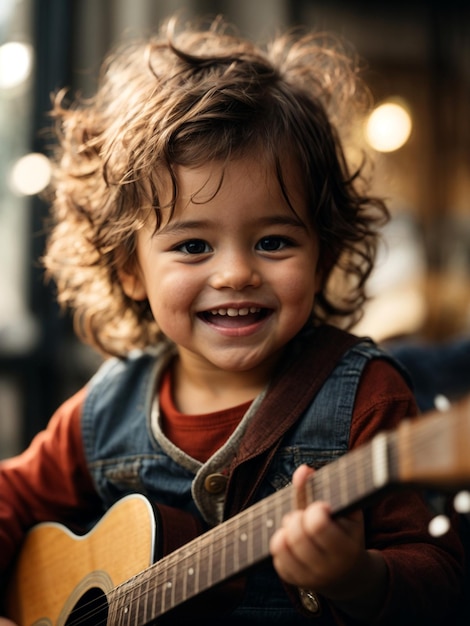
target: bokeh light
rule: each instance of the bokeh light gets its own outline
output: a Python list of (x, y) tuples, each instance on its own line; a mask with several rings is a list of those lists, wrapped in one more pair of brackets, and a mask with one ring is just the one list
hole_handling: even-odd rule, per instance
[(31, 73), (33, 58), (33, 54), (32, 47), (28, 44), (20, 42), (12, 41), (0, 46), (0, 88), (7, 89), (13, 88), (25, 82)]
[(51, 176), (51, 168), (49, 160), (45, 155), (38, 153), (30, 153), (20, 158), (14, 165), (11, 172), (10, 183), (12, 190), (16, 193), (23, 195), (33, 195), (38, 193), (45, 189), (49, 183)]
[(374, 109), (367, 120), (365, 129), (367, 141), (372, 148), (380, 152), (392, 152), (402, 147), (408, 141), (412, 128), (412, 123), (410, 114), (404, 106), (396, 102), (385, 102)]

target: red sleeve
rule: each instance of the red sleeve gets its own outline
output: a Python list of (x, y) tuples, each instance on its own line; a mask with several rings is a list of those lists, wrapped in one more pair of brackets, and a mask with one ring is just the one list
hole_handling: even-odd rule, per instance
[(85, 513), (97, 504), (97, 496), (87, 469), (82, 443), (80, 422), (82, 405), (85, 394), (84, 388), (62, 405), (52, 417), (46, 429), (36, 436), (28, 448), (21, 454), (0, 463), (0, 575), (4, 573), (21, 544), (26, 531), (35, 524), (42, 521), (70, 522), (79, 511)]
[[(389, 577), (386, 601), (376, 625), (395, 624), (446, 624), (452, 622), (451, 611), (457, 604), (462, 578), (463, 550), (455, 527), (442, 537), (434, 540), (428, 532), (428, 525), (434, 514), (420, 492), (409, 490), (396, 490), (388, 493), (364, 511), (367, 547), (380, 550), (388, 566)], [(414, 399), (404, 380), (391, 364), (384, 360), (374, 360), (367, 365), (357, 394), (350, 438), (350, 446), (355, 447), (369, 439), (380, 430), (395, 428), (403, 418), (416, 416), (417, 410)]]

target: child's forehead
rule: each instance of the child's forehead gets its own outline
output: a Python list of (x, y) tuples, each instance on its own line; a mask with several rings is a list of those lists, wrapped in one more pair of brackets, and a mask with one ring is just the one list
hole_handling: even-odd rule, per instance
[(294, 212), (307, 205), (304, 189), (299, 173), (292, 160), (287, 159), (281, 168), (281, 173), (274, 162), (258, 153), (252, 153), (225, 161), (213, 161), (190, 167), (179, 165), (173, 166), (172, 173), (165, 178), (166, 182), (159, 188), (158, 199), (162, 226), (179, 219), (183, 216), (187, 219), (194, 215), (202, 216), (213, 209), (220, 213), (241, 211), (248, 206), (256, 213)]
[(297, 155), (294, 150), (281, 147), (277, 150), (273, 150), (271, 146), (258, 144), (254, 146), (246, 146), (221, 157), (204, 159), (204, 148), (200, 147), (202, 158), (197, 162), (183, 162), (171, 164), (170, 168), (175, 180), (179, 185), (184, 184), (188, 185), (193, 184), (197, 186), (202, 182), (206, 185), (218, 185), (222, 182), (240, 176), (246, 178), (267, 182), (279, 179), (280, 176), (286, 180), (297, 176), (300, 170)]
[(257, 180), (260, 184), (262, 182), (269, 183), (276, 175), (275, 167), (264, 154), (251, 153), (229, 159), (211, 161), (195, 166), (185, 166), (177, 165), (174, 169), (176, 179), (181, 192), (185, 191), (195, 193), (214, 195), (225, 186), (236, 182)]
[(251, 152), (231, 159), (212, 161), (195, 166), (187, 166), (177, 165), (173, 168), (178, 198), (189, 200), (195, 204), (208, 202), (220, 195), (229, 193), (239, 195), (243, 193), (247, 187), (255, 194), (279, 195), (281, 182), (287, 189), (294, 186), (298, 187), (301, 182), (299, 172), (294, 160), (285, 159), (279, 165), (268, 155), (262, 152)]

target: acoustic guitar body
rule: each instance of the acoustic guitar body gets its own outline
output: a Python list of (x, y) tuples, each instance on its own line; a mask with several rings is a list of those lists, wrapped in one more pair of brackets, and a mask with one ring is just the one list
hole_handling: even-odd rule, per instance
[[(122, 499), (111, 509), (89, 533), (83, 536), (78, 536), (59, 524), (47, 523), (37, 525), (28, 534), (18, 560), (8, 594), (8, 615), (20, 626), (63, 626), (77, 621), (81, 624), (105, 624), (108, 610), (107, 594), (115, 587), (151, 565), (155, 548), (155, 520), (151, 504), (142, 496), (134, 495)], [(88, 610), (93, 605), (93, 612)]]

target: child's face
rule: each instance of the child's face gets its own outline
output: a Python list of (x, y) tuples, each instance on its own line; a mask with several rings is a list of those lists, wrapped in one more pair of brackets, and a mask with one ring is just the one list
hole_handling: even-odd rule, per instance
[(162, 332), (177, 344), (182, 364), (235, 372), (248, 371), (275, 363), (286, 343), (304, 326), (310, 315), (319, 280), (317, 275), (318, 247), (316, 235), (308, 220), (306, 203), (294, 173), (285, 168), (284, 177), (291, 202), (297, 214), (293, 213), (282, 194), (275, 173), (255, 157), (231, 161), (225, 169), (220, 189), (222, 165), (216, 163), (196, 168), (179, 167), (176, 171), (179, 194), (175, 213), (169, 222), (163, 214), (163, 224), (155, 234), (153, 222), (137, 233), (137, 252), (138, 264), (135, 275), (123, 275), (122, 280), (125, 293), (137, 300), (148, 298), (154, 316)]

